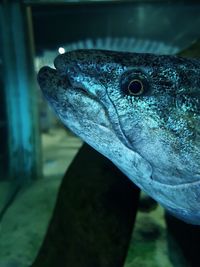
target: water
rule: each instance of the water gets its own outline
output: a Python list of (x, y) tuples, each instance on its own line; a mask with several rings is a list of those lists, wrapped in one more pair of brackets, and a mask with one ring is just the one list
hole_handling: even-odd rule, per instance
[[(200, 16), (199, 18), (200, 5), (188, 0), (184, 3), (156, 2), (148, 2), (127, 3), (116, 1), (112, 1), (105, 3), (98, 3), (91, 1), (87, 4), (82, 1), (71, 1), (70, 5), (65, 6), (53, 5), (34, 5), (32, 9), (35, 44), (35, 70), (34, 77), (41, 66), (46, 64), (51, 66), (60, 46), (67, 51), (78, 49), (88, 49), (92, 48), (134, 52), (148, 52), (158, 54), (175, 54), (183, 49), (199, 38)], [(1, 141), (0, 152), (0, 267), (26, 267), (30, 266), (37, 254), (44, 238), (52, 214), (60, 184), (63, 176), (82, 144), (81, 140), (73, 136), (73, 134), (63, 128), (42, 98), (37, 86), (33, 85), (37, 91), (36, 103), (39, 107), (38, 112), (38, 120), (40, 124), (40, 138), (43, 157), (40, 161), (43, 175), (27, 181), (25, 176), (19, 177), (20, 184), (9, 175), (11, 140), (12, 135), (9, 131), (8, 108), (5, 100), (6, 90), (4, 70), (5, 65), (3, 52), (0, 48), (0, 87), (1, 91), (0, 124), (0, 137)], [(180, 267), (189, 266), (196, 267), (200, 266), (198, 259), (198, 251), (195, 245), (199, 243), (199, 229), (186, 226), (169, 218), (165, 219), (164, 215), (165, 211), (159, 205), (155, 210), (143, 213), (138, 211), (137, 219), (124, 267), (142, 266), (153, 267)], [(181, 237), (187, 232), (191, 234), (187, 238), (189, 248), (185, 247), (185, 243), (181, 243)], [(12, 15), (13, 25), (17, 27), (20, 19), (16, 12)], [(15, 94), (15, 84), (25, 78), (20, 79), (20, 68), (17, 82), (13, 82), (13, 94)], [(0, 18), (2, 23), (4, 11), (0, 3)], [(192, 253), (190, 258), (182, 251), (181, 247)], [(23, 94), (19, 94), (16, 98), (22, 102), (25, 98)], [(16, 30), (15, 32), (16, 39), (20, 39), (21, 32)], [(27, 105), (26, 110), (35, 106), (34, 100), (31, 106)], [(24, 157), (25, 153), (22, 148), (19, 156)], [(38, 3), (38, 1), (24, 1), (28, 3)], [(101, 260), (99, 266), (106, 267)], [(3, 39), (0, 30), (0, 44)], [(10, 51), (14, 58), (16, 52)], [(173, 230), (178, 234), (173, 236)], [(69, 216), (66, 209), (65, 216)], [(77, 248), (79, 254), (81, 249)], [(21, 131), (24, 137), (25, 132)], [(11, 47), (15, 46), (14, 42)]]

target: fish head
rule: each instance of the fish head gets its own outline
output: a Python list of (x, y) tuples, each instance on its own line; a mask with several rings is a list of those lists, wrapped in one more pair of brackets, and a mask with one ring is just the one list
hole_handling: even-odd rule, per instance
[(200, 64), (198, 60), (171, 56), (160, 56), (156, 55), (94, 50), (78, 50), (59, 55), (54, 61), (55, 69), (43, 66), (38, 75), (38, 81), (45, 96), (63, 123), (86, 142), (108, 158), (136, 184), (160, 203), (174, 215), (190, 223), (200, 224), (200, 210), (198, 205), (200, 197), (200, 108), (199, 102), (200, 90)]

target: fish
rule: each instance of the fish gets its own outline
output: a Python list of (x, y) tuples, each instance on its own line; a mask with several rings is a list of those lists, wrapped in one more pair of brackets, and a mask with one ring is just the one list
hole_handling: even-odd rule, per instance
[(145, 192), (159, 203), (174, 216), (188, 223), (200, 225), (200, 82), (200, 60), (171, 55), (158, 55), (147, 53), (135, 53), (88, 49), (73, 51), (57, 56), (54, 61), (55, 69), (45, 66), (41, 68), (38, 74), (38, 82), (44, 96), (63, 124), (83, 140), (114, 163), (126, 176)]

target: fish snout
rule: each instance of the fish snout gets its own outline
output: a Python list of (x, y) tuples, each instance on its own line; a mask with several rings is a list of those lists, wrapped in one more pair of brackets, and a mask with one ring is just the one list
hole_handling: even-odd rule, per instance
[(82, 70), (86, 67), (87, 67), (90, 61), (91, 61), (91, 57), (90, 53), (87, 53), (87, 51), (79, 50), (75, 50), (77, 51), (73, 51), (62, 54), (57, 56), (54, 61), (54, 65), (58, 72), (62, 74), (65, 74), (69, 72), (75, 72), (78, 70)]
[(51, 68), (47, 66), (43, 67), (39, 70), (37, 77), (38, 82), (41, 89), (44, 94), (47, 95), (52, 93), (52, 87), (56, 84), (57, 76), (57, 72), (56, 70)]
[(63, 76), (59, 75), (57, 70), (49, 67), (47, 66), (40, 68), (37, 78), (38, 82), (41, 89), (46, 98), (51, 99), (57, 99), (59, 92), (60, 88), (65, 89), (66, 89), (71, 85), (67, 76)]
[(86, 94), (95, 97), (102, 97), (102, 95), (105, 95), (105, 89), (99, 81), (100, 73), (96, 71), (96, 63), (97, 65), (96, 59), (93, 54), (93, 51), (88, 52), (86, 51), (79, 50), (77, 51), (67, 52), (67, 53), (60, 55), (54, 60), (54, 64), (56, 69), (60, 75), (66, 75), (68, 78), (72, 87), (77, 91), (81, 91)]

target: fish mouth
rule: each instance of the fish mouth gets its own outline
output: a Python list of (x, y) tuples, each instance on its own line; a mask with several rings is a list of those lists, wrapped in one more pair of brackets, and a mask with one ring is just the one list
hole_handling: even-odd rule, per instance
[[(104, 111), (106, 115), (106, 121), (103, 125), (101, 121), (101, 126), (105, 126), (114, 132), (115, 134), (122, 143), (129, 148), (132, 149), (132, 147), (129, 141), (125, 135), (121, 126), (116, 109), (110, 98), (107, 93), (107, 88), (103, 88), (103, 90), (94, 91), (86, 87), (80, 79), (81, 73), (82, 73), (77, 64), (74, 63), (73, 66), (69, 63), (65, 65), (65, 69), (63, 70), (60, 69), (58, 63), (57, 65), (55, 60), (55, 68), (44, 67), (39, 71), (38, 76), (38, 82), (45, 96), (51, 103), (53, 98), (54, 103), (58, 101), (57, 91), (59, 88), (63, 88), (67, 91), (69, 91), (74, 94), (81, 96), (83, 98), (89, 98), (95, 102), (101, 105), (101, 107)], [(115, 112), (112, 113), (112, 116), (109, 115), (109, 111), (107, 107), (108, 103), (112, 108)]]
[[(105, 107), (99, 100), (98, 96), (92, 93), (81, 83), (74, 80), (72, 75), (68, 72), (62, 73), (59, 69), (48, 67), (50, 66), (45, 66), (40, 69), (37, 76), (38, 83), (44, 96), (50, 104), (53, 109), (60, 119), (63, 121), (60, 112), (62, 108), (60, 107), (62, 106), (67, 108), (67, 105), (71, 107), (74, 105), (73, 100), (75, 98), (80, 100), (80, 103), (87, 99), (89, 100), (92, 106), (100, 108), (101, 106), (101, 113), (103, 113), (102, 120), (100, 120), (99, 125), (102, 128), (106, 128), (113, 131), (111, 123), (109, 119), (108, 113)], [(91, 118), (87, 118), (88, 123), (90, 121), (97, 125), (98, 121)], [(75, 108), (72, 108), (73, 112), (77, 112)], [(70, 95), (73, 95), (72, 100), (70, 100)], [(66, 124), (66, 126), (70, 128), (70, 126)]]
[(68, 72), (64, 73), (65, 74), (61, 73), (58, 69), (49, 67), (50, 66), (43, 66), (39, 71), (37, 76), (37, 80), (39, 84), (42, 91), (46, 98), (52, 98), (56, 99), (58, 97), (56, 97), (58, 93), (59, 88), (63, 88), (65, 90), (73, 89), (78, 95), (79, 93), (87, 97), (93, 98), (96, 102), (98, 100), (97, 96), (96, 96), (88, 91), (86, 87), (81, 83), (80, 82), (76, 82)]
[[(52, 68), (48, 66), (43, 66), (39, 71), (37, 77), (37, 79), (41, 89), (45, 96), (53, 96), (55, 97), (59, 88), (62, 88), (67, 90), (69, 88), (73, 88), (78, 91), (80, 91), (86, 94), (88, 92), (81, 86), (76, 86), (72, 81), (69, 74), (63, 74), (59, 72), (56, 68)], [(58, 90), (53, 90), (56, 88)]]

